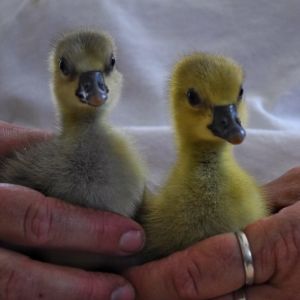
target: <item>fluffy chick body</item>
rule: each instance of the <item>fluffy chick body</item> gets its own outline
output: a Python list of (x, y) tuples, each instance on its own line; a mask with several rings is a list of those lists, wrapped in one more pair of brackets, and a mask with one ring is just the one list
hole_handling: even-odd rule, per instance
[[(21, 151), (15, 152), (11, 157), (2, 159), (0, 177), (0, 182), (4, 182), (26, 186), (37, 190), (48, 196), (56, 197), (68, 202), (88, 207), (115, 212), (129, 217), (133, 216), (142, 198), (144, 190), (144, 171), (138, 154), (129, 140), (125, 135), (110, 126), (106, 120), (107, 111), (118, 99), (122, 83), (122, 75), (114, 68), (114, 55), (115, 47), (110, 37), (104, 33), (89, 31), (80, 31), (68, 34), (60, 40), (51, 55), (50, 61), (53, 77), (52, 88), (59, 118), (60, 128), (57, 134), (47, 141), (32, 145)], [(97, 73), (97, 85), (95, 89), (101, 94), (88, 98), (87, 95), (93, 81), (81, 83), (81, 77), (83, 73), (88, 75)], [(77, 90), (83, 89), (82, 94), (78, 95)], [(108, 100), (104, 100), (108, 92)]]
[[(234, 62), (228, 58), (202, 53), (197, 53), (185, 58), (176, 65), (171, 81), (171, 105), (173, 113), (176, 139), (178, 146), (178, 153), (176, 162), (166, 182), (156, 196), (145, 200), (139, 213), (139, 218), (145, 229), (147, 238), (144, 255), (147, 260), (167, 255), (175, 251), (183, 249), (196, 242), (211, 236), (244, 228), (248, 224), (267, 215), (268, 211), (261, 191), (252, 177), (238, 165), (233, 156), (232, 147), (227, 141), (213, 134), (209, 128), (213, 122), (214, 114), (214, 107), (219, 106), (225, 107), (233, 103), (241, 114), (244, 107), (239, 95), (243, 77), (240, 67)], [(191, 99), (187, 99), (191, 94), (191, 90), (196, 93)], [(226, 139), (233, 141), (237, 139), (231, 136)]]
[(68, 136), (68, 132), (33, 146), (21, 152), (16, 152), (14, 156), (5, 160), (5, 166), (1, 171), (0, 181), (26, 186), (39, 191), (48, 196), (56, 197), (65, 201), (87, 207), (115, 212), (127, 216), (132, 216), (141, 201), (144, 187), (142, 173), (135, 153), (123, 136), (113, 129), (96, 123), (87, 125), (82, 128), (77, 128), (76, 132)]

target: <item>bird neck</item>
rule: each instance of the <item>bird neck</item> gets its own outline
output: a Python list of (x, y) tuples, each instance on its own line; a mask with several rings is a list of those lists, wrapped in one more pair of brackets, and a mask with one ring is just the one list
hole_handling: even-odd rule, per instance
[(208, 167), (213, 166), (220, 168), (224, 161), (233, 161), (234, 159), (232, 153), (232, 146), (226, 143), (204, 142), (189, 144), (184, 143), (179, 145), (178, 150), (178, 163), (181, 167), (185, 166), (189, 170), (197, 168), (201, 168), (204, 166)]
[(70, 135), (75, 134), (90, 129), (97, 128), (101, 127), (101, 124), (105, 123), (105, 117), (103, 111), (98, 110), (89, 108), (90, 107), (84, 108), (84, 107), (79, 109), (70, 111), (59, 110), (63, 112), (59, 117), (59, 121), (62, 134), (66, 133)]

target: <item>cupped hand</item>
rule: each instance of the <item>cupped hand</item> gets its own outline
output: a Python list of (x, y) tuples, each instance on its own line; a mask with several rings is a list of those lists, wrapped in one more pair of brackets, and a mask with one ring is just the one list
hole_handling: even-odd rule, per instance
[[(129, 279), (135, 287), (138, 300), (199, 300), (203, 299), (226, 300), (234, 300), (234, 292), (242, 287), (245, 282), (245, 276), (240, 249), (234, 233), (228, 233), (210, 238), (200, 242), (182, 251), (160, 260), (151, 262), (144, 265), (131, 268), (125, 273), (125, 277)], [(274, 300), (291, 299), (298, 299), (300, 292), (299, 280), (300, 276), (300, 202), (283, 209), (278, 213), (247, 226), (245, 232), (248, 238), (254, 259), (255, 278), (254, 285), (246, 288), (247, 300), (253, 300), (270, 299)]]
[[(50, 197), (46, 197), (40, 193), (29, 188), (1, 183), (0, 188), (0, 242), (47, 249), (58, 249), (93, 252), (94, 253), (125, 256), (138, 251), (143, 247), (144, 235), (142, 228), (136, 223), (129, 219), (115, 214), (78, 207)], [(134, 299), (134, 290), (128, 281), (118, 275), (99, 273), (92, 273), (77, 269), (53, 265), (32, 260), (26, 256), (4, 248), (0, 248), (0, 299), (21, 299), (25, 300), (44, 299), (67, 300), (84, 299), (122, 299), (126, 300)], [(48, 138), (50, 134), (34, 130), (27, 130), (2, 122), (0, 122), (0, 155), (6, 155), (13, 149), (25, 147), (30, 143)]]
[(273, 210), (275, 212), (300, 200), (300, 167), (294, 167), (276, 179), (266, 184), (262, 187), (268, 202), (270, 206)]

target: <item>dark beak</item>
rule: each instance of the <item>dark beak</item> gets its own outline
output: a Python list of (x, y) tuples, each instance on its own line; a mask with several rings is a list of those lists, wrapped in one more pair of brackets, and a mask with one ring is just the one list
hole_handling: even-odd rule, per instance
[(241, 125), (241, 123), (237, 115), (237, 110), (235, 104), (224, 106), (215, 106), (213, 112), (213, 122), (208, 127), (213, 133), (215, 135), (233, 144), (241, 144), (244, 139), (246, 135), (246, 131)]
[(90, 72), (85, 72), (80, 75), (79, 80), (79, 85), (76, 91), (76, 95), (80, 100), (82, 102), (92, 106), (99, 106), (103, 104), (107, 100), (109, 91), (106, 85), (104, 80), (103, 73), (99, 71), (88, 71)]

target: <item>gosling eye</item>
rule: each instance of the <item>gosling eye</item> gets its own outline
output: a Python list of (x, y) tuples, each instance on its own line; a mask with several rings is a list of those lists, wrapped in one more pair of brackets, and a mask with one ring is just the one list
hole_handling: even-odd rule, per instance
[(111, 54), (109, 63), (108, 64), (105, 69), (106, 74), (107, 73), (110, 73), (113, 69), (116, 63), (116, 60), (114, 54)]
[(61, 71), (63, 74), (63, 75), (67, 76), (71, 75), (72, 71), (70, 66), (67, 61), (64, 57), (61, 57), (59, 63), (59, 67)]
[(241, 101), (244, 93), (244, 90), (242, 86), (241, 85), (238, 96), (238, 101)]
[(110, 63), (112, 68), (115, 66), (116, 60), (113, 54), (111, 55), (111, 59)]
[(192, 88), (188, 89), (188, 90), (186, 95), (189, 103), (192, 107), (197, 107), (201, 105), (202, 103), (202, 101), (200, 97), (196, 91)]

